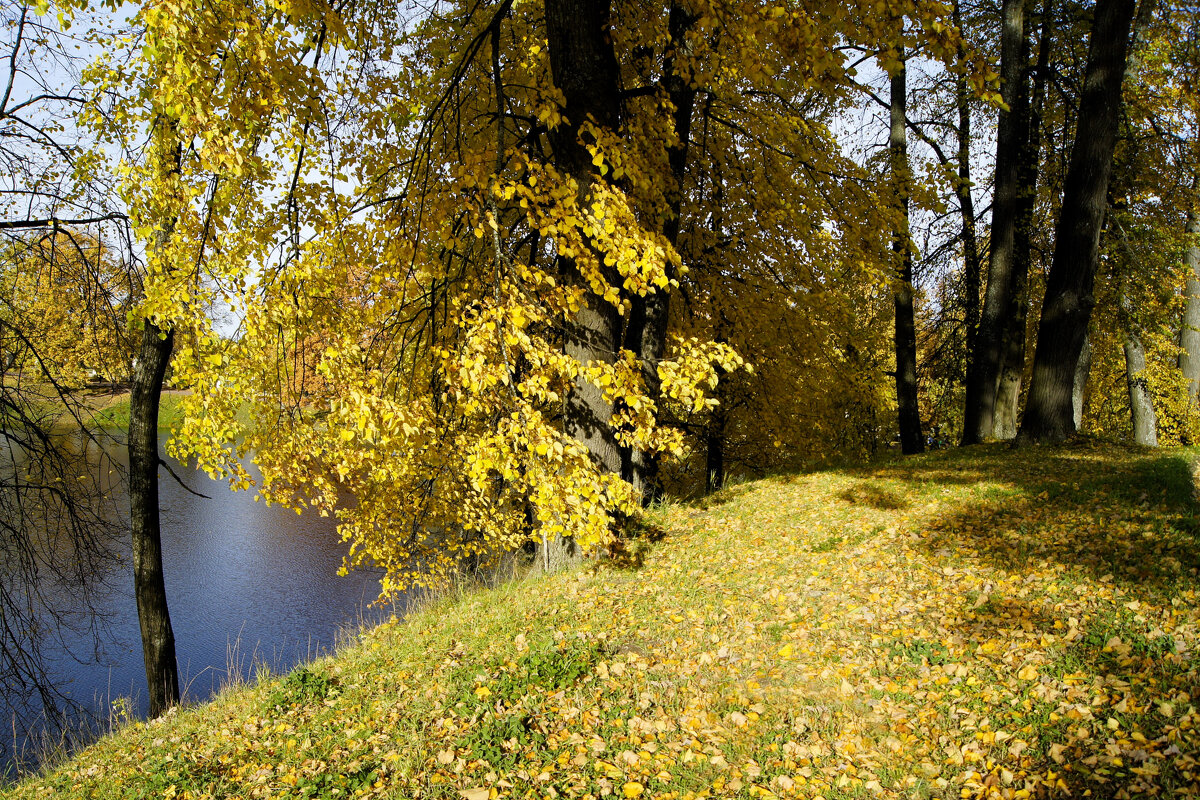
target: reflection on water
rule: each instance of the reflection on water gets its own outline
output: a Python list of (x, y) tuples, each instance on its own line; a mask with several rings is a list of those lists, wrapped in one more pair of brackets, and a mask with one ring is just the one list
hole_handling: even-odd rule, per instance
[[(187, 700), (204, 700), (231, 677), (249, 678), (259, 663), (278, 673), (331, 648), (343, 630), (390, 615), (393, 610), (367, 607), (379, 593), (378, 575), (360, 571), (338, 577), (346, 546), (338, 540), (334, 520), (256, 503), (251, 492), (231, 493), (225, 485), (173, 462), (171, 466), (202, 498), (182, 488), (165, 470), (160, 472), (164, 572), (182, 682)], [(97, 590), (97, 607), (104, 610), (99, 637), (89, 636), (86, 624), (46, 645), (48, 672), (60, 691), (105, 720), (116, 697), (130, 697), (137, 715), (145, 715), (145, 683), (126, 534), (121, 541), (120, 563), (108, 569)], [(30, 750), (29, 740), (12, 737), (12, 725), (0, 733), (0, 772), (12, 762), (14, 751)], [(20, 688), (4, 686), (4, 700), (30, 718), (42, 715), (34, 697), (12, 697)], [(113, 445), (108, 454), (115, 462), (124, 463), (122, 448)], [(102, 454), (94, 451), (88, 460), (95, 465)], [(127, 501), (121, 496), (116, 504), (127, 512)]]

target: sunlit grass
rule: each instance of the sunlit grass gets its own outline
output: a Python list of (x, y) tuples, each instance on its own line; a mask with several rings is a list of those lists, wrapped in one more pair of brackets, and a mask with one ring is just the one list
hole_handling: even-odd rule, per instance
[(667, 535), (628, 543), (621, 565), (605, 562), (571, 573), (450, 598), (365, 634), (340, 655), (225, 693), (213, 702), (149, 724), (134, 723), (53, 772), (15, 788), (15, 797), (382, 797), (409, 798), (589, 797), (910, 797), (1141, 796), (1197, 793), (1196, 649), (1200, 644), (1198, 517), (1189, 451), (1147, 452), (1085, 444), (1062, 450), (1011, 451), (998, 446), (941, 452), (873, 467), (788, 476), (732, 487), (714, 500), (656, 508), (645, 529)]
[[(130, 422), (130, 396), (128, 392), (107, 397), (97, 398), (91, 405), (95, 409), (91, 422), (93, 426), (98, 428), (127, 430)], [(159, 429), (170, 430), (182, 422), (183, 416), (181, 405), (184, 395), (176, 392), (165, 392), (160, 396)]]

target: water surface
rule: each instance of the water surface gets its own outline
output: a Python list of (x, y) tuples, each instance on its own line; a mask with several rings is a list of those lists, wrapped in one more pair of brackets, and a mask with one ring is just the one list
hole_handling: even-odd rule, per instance
[[(167, 458), (191, 490), (208, 496), (208, 500), (184, 489), (164, 470), (160, 470), (164, 572), (185, 700), (202, 701), (233, 677), (247, 679), (263, 663), (274, 672), (282, 672), (309, 658), (329, 651), (341, 634), (394, 613), (371, 605), (379, 593), (379, 575), (365, 570), (337, 575), (348, 547), (338, 539), (334, 520), (255, 502), (253, 492), (231, 492), (225, 484)], [(80, 632), (63, 634), (63, 643), (48, 644), (50, 672), (58, 689), (102, 720), (107, 718), (114, 699), (124, 697), (139, 717), (146, 713), (145, 681), (126, 532), (120, 542), (122, 561), (101, 578), (100, 605), (106, 613), (98, 637)], [(15, 730), (36, 725), (42, 711), (33, 698), (16, 696), (17, 687), (2, 687), (9, 706), (24, 707), (23, 717), (0, 729), (0, 772), (11, 766), (15, 755), (32, 755), (37, 746)], [(119, 447), (112, 447), (114, 460), (125, 461)], [(127, 509), (125, 497), (118, 497), (119, 505)]]

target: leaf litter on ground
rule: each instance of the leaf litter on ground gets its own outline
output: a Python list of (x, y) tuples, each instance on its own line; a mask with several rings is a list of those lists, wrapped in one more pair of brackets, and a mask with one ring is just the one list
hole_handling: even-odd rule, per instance
[(229, 691), (211, 703), (124, 728), (54, 770), (9, 789), (12, 797), (367, 798), (568, 798), (1135, 797), (1200, 795), (1197, 670), (1200, 508), (1194, 496), (1193, 451), (1142, 451), (1084, 442), (1068, 448), (1011, 451), (998, 445), (949, 451), (867, 467), (783, 476), (732, 487), (700, 504), (665, 504), (649, 520), (665, 537), (628, 543), (636, 558), (450, 599), (361, 635), (359, 643), (295, 673)]

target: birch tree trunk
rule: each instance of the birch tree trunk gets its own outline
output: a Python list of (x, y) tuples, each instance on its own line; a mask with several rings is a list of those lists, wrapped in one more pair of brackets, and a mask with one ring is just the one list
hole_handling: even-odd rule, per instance
[(1126, 374), (1130, 405), (1134, 438), (1135, 444), (1153, 447), (1158, 447), (1155, 409), (1145, 374), (1146, 365), (1144, 349), (1139, 336), (1134, 331), (1130, 331), (1124, 344), (1124, 350), (1126, 365)]
[(1195, 407), (1200, 389), (1200, 218), (1194, 208), (1188, 212), (1186, 225), (1187, 241), (1184, 257), (1186, 272), (1186, 298), (1179, 338), (1180, 353), (1178, 359), (1178, 367), (1187, 382), (1187, 393), (1189, 409)]
[(1086, 336), (1084, 340), (1072, 382), (1071, 399), (1072, 414), (1075, 430), (1081, 428), (1083, 415), (1086, 387), (1090, 372), (1092, 353), (1092, 348), (1090, 336)]

